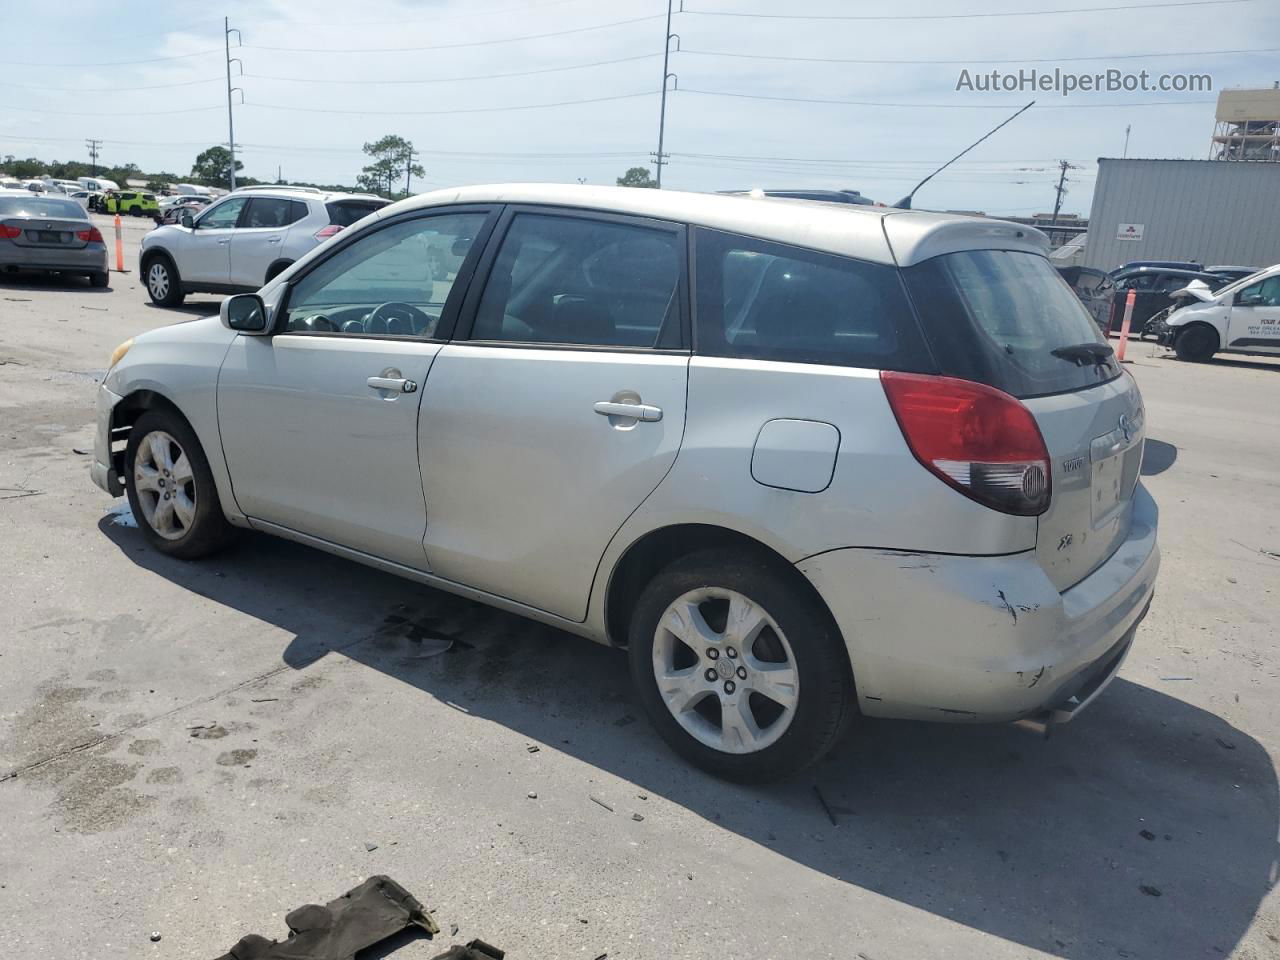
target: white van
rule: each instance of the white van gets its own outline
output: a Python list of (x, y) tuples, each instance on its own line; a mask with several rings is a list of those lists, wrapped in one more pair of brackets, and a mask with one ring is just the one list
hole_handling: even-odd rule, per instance
[(1274, 356), (1280, 354), (1280, 263), (1219, 289), (1215, 292), (1198, 282), (1174, 292), (1171, 296), (1188, 302), (1151, 326), (1159, 342), (1174, 349), (1179, 359), (1190, 361), (1205, 361), (1217, 352)]
[(78, 182), (83, 189), (95, 192), (105, 192), (109, 190), (114, 191), (119, 189), (118, 184), (112, 180), (102, 177), (79, 177)]

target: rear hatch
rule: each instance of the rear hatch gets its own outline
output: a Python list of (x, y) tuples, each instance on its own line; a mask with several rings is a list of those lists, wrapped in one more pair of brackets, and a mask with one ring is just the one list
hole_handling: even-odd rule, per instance
[(903, 271), (942, 374), (984, 383), (1020, 399), (1035, 417), (1049, 455), (1051, 492), (1048, 509), (1038, 518), (1037, 557), (1050, 580), (1061, 592), (1083, 579), (1109, 558), (1129, 531), (1145, 433), (1144, 408), (1135, 382), (1121, 367), (1083, 305), (1044, 257), (1022, 251), (980, 250), (940, 255)]

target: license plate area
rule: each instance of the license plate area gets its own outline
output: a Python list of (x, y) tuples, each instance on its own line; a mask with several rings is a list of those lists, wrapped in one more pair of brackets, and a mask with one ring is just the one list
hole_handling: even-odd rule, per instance
[(37, 243), (46, 244), (53, 244), (60, 245), (66, 242), (67, 233), (56, 231), (35, 231), (27, 230), (27, 239)]
[(1092, 496), (1092, 524), (1096, 528), (1111, 518), (1126, 498), (1123, 481), (1123, 468), (1124, 454), (1116, 454), (1093, 463), (1091, 484)]

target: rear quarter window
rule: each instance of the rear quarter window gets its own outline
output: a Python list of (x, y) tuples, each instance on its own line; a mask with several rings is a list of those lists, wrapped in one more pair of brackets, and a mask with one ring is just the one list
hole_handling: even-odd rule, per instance
[(349, 226), (387, 204), (375, 201), (353, 200), (344, 200), (327, 203), (326, 207), (331, 224), (343, 227)]
[(984, 383), (1020, 398), (1081, 390), (1120, 376), (1120, 366), (1113, 356), (1095, 363), (1086, 352), (1066, 349), (1084, 344), (1106, 345), (1107, 341), (1077, 296), (1043, 256), (1017, 251), (981, 250), (942, 255), (902, 271), (929, 344), (943, 374)]
[(930, 373), (934, 368), (896, 268), (705, 229), (697, 229), (695, 244), (697, 351), (704, 355), (853, 366)]

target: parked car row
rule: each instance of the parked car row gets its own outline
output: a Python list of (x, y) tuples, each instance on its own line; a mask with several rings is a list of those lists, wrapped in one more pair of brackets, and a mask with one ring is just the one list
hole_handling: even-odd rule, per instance
[[(264, 288), (224, 299), (219, 316), (150, 330), (117, 347), (99, 392), (93, 482), (128, 499), (147, 543), (165, 554), (193, 560), (215, 551), (238, 526), (276, 533), (629, 650), (639, 700), (660, 734), (684, 757), (722, 776), (751, 781), (786, 775), (819, 759), (860, 715), (950, 721), (1067, 721), (1094, 700), (1120, 669), (1154, 593), (1157, 509), (1140, 482), (1145, 414), (1135, 379), (1123, 373), (1099, 329), (1049, 265), (1044, 235), (1013, 224), (852, 204), (816, 204), (651, 190), (513, 184), (442, 191), (399, 202), (275, 188), (237, 192), (143, 241), (143, 273), (154, 300), (172, 303), (188, 290)], [(432, 250), (456, 258), (441, 271), (429, 265)]]

